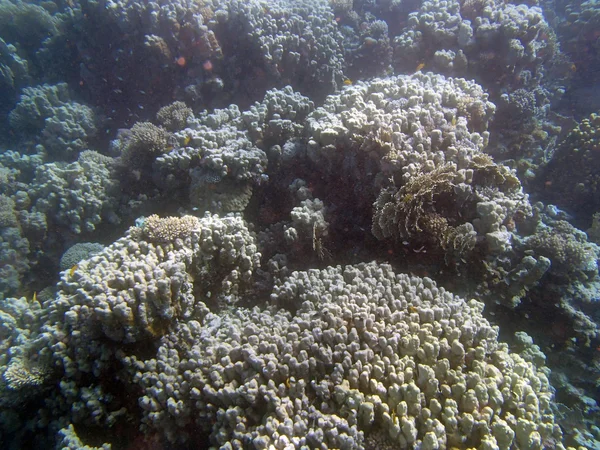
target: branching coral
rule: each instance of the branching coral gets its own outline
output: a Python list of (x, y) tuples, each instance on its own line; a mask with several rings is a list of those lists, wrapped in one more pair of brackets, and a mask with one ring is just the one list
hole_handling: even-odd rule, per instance
[(195, 217), (191, 216), (177, 217), (168, 217), (162, 218), (157, 215), (152, 215), (144, 219), (141, 229), (142, 237), (150, 242), (157, 243), (166, 243), (173, 242), (177, 239), (183, 239), (189, 237), (193, 231), (199, 226), (199, 220)]

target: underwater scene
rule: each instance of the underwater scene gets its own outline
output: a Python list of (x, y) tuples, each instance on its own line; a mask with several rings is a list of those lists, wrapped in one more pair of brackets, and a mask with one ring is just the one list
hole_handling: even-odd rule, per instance
[(600, 450), (600, 0), (0, 0), (0, 450), (80, 449), (145, 450), (239, 449)]

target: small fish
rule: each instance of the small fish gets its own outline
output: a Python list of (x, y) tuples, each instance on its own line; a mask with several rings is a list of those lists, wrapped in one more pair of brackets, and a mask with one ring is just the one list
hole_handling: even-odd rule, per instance
[(184, 138), (183, 145), (186, 146), (190, 143), (190, 142), (192, 138), (190, 138), (192, 137), (188, 135)]
[(349, 86), (353, 84), (352, 80), (346, 78), (343, 82), (345, 84), (343, 85)]
[(33, 302), (37, 302), (37, 293), (38, 292), (34, 291), (33, 296), (32, 298)]
[(423, 67), (425, 67), (425, 63), (423, 62), (419, 64), (415, 70), (415, 72), (420, 72)]
[(69, 270), (69, 276), (72, 277), (77, 269), (78, 269), (78, 264), (76, 264), (72, 266)]
[(451, 122), (453, 127), (454, 126), (455, 126), (457, 121), (456, 116), (453, 116)]

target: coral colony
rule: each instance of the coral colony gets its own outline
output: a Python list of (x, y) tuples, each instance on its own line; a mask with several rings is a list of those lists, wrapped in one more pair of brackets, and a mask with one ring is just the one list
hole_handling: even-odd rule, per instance
[(600, 255), (600, 99), (598, 92), (600, 8), (594, 1), (448, 0), (78, 0), (0, 1), (0, 449), (348, 449), (489, 450), (600, 449), (600, 279), (597, 262)]

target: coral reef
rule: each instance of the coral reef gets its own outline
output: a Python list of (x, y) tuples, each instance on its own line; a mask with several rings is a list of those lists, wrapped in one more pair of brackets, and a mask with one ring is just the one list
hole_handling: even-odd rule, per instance
[(29, 263), (28, 256), (30, 249), (29, 241), (24, 236), (18, 218), (18, 213), (15, 207), (15, 203), (12, 198), (4, 195), (0, 195), (0, 295), (14, 295), (20, 290), (22, 281), (30, 268)]
[[(229, 442), (242, 447), (251, 441), (263, 449), (270, 445), (314, 446), (318, 441), (328, 447), (361, 448), (365, 438), (384, 430), (389, 441), (405, 447), (417, 445), (433, 448), (435, 441), (444, 445), (543, 446), (545, 441), (562, 448), (560, 431), (549, 408), (553, 400), (545, 369), (510, 351), (498, 341), (498, 330), (482, 317), (483, 304), (474, 300), (468, 302), (437, 287), (431, 279), (397, 275), (386, 265), (371, 264), (295, 272), (275, 284), (269, 307), (232, 309), (216, 305), (207, 290), (208, 280), (233, 268), (233, 272), (210, 289), (213, 295), (225, 295), (245, 280), (258, 266), (251, 262), (259, 255), (239, 218), (219, 219), (211, 215), (201, 219), (156, 219), (80, 265), (72, 275), (64, 274), (56, 299), (46, 305), (49, 308), (43, 338), (65, 370), (60, 387), (66, 404), (73, 402), (71, 416), (87, 421), (80, 413), (93, 414), (95, 421), (135, 412), (108, 408), (110, 396), (104, 396), (102, 384), (84, 389), (91, 394), (85, 408), (75, 415), (79, 395), (73, 382), (81, 373), (93, 372), (99, 382), (116, 357), (126, 368), (120, 382), (133, 383), (141, 390), (137, 407), (141, 409), (146, 426), (173, 442), (193, 442), (199, 438), (185, 431), (190, 424), (207, 434), (214, 446)], [(154, 245), (143, 240), (145, 226), (163, 228), (177, 220), (190, 220), (196, 224), (173, 242)], [(111, 340), (141, 344), (146, 339), (157, 340), (159, 347), (146, 359), (126, 349), (112, 350)], [(104, 273), (111, 266), (115, 276)], [(111, 286), (95, 286), (110, 280)], [(238, 269), (241, 277), (230, 278)]]
[[(228, 68), (228, 72), (237, 75), (233, 82), (241, 94), (246, 94), (253, 100), (251, 93), (258, 91), (266, 91), (268, 87), (289, 84), (295, 89), (307, 94), (313, 99), (323, 98), (341, 85), (344, 65), (344, 56), (342, 48), (342, 37), (336, 26), (335, 19), (328, 0), (279, 0), (271, 2), (266, 8), (260, 1), (228, 0), (214, 13), (224, 31), (216, 34), (221, 40), (224, 50), (224, 66)], [(249, 76), (240, 76), (242, 70), (248, 71)], [(247, 67), (239, 67), (240, 61)]]
[(9, 43), (17, 45), (26, 51), (29, 56), (33, 56), (46, 38), (57, 33), (57, 25), (56, 20), (44, 7), (32, 3), (16, 1), (3, 1), (0, 5), (0, 38)]
[(179, 143), (177, 147), (157, 158), (154, 168), (155, 172), (153, 178), (161, 181), (160, 188), (166, 193), (186, 189), (191, 205), (200, 209), (218, 212), (242, 212), (247, 205), (254, 188), (269, 180), (266, 174), (268, 161), (265, 151), (275, 145), (283, 144), (289, 139), (300, 136), (303, 130), (302, 122), (314, 106), (309, 99), (287, 88), (268, 91), (262, 103), (255, 103), (249, 110), (242, 113), (234, 106), (210, 113), (206, 111), (188, 119), (188, 127), (175, 134)]
[(447, 446), (495, 444), (507, 448), (555, 442), (556, 448), (562, 448), (560, 429), (554, 424), (550, 408), (551, 394), (546, 374), (497, 341), (497, 331), (481, 317), (482, 303), (465, 301), (440, 289), (430, 280), (395, 275), (389, 266), (368, 265), (295, 273), (274, 288), (271, 308), (224, 312), (181, 320), (168, 337), (162, 339), (155, 358), (143, 360), (133, 355), (123, 359), (143, 393), (139, 401), (148, 427), (159, 430), (175, 443), (195, 439), (183, 430), (189, 424), (206, 431), (215, 445), (233, 444), (243, 446), (251, 441), (262, 449), (272, 445), (314, 446), (319, 443), (338, 448), (360, 448), (365, 436), (380, 429), (387, 431), (389, 441), (401, 446), (424, 445), (431, 449), (435, 441)]
[(600, 221), (596, 175), (599, 125), (597, 4), (591, 1), (407, 0), (51, 0), (0, 0), (0, 427), (0, 448), (160, 449), (165, 448), (380, 448), (518, 450), (600, 448), (598, 380), (600, 376)]
[(30, 82), (28, 62), (20, 56), (16, 47), (10, 43), (5, 42), (0, 36), (0, 99), (1, 100), (0, 114), (3, 119), (8, 112), (13, 109), (18, 97), (18, 92), (20, 88), (25, 86)]

